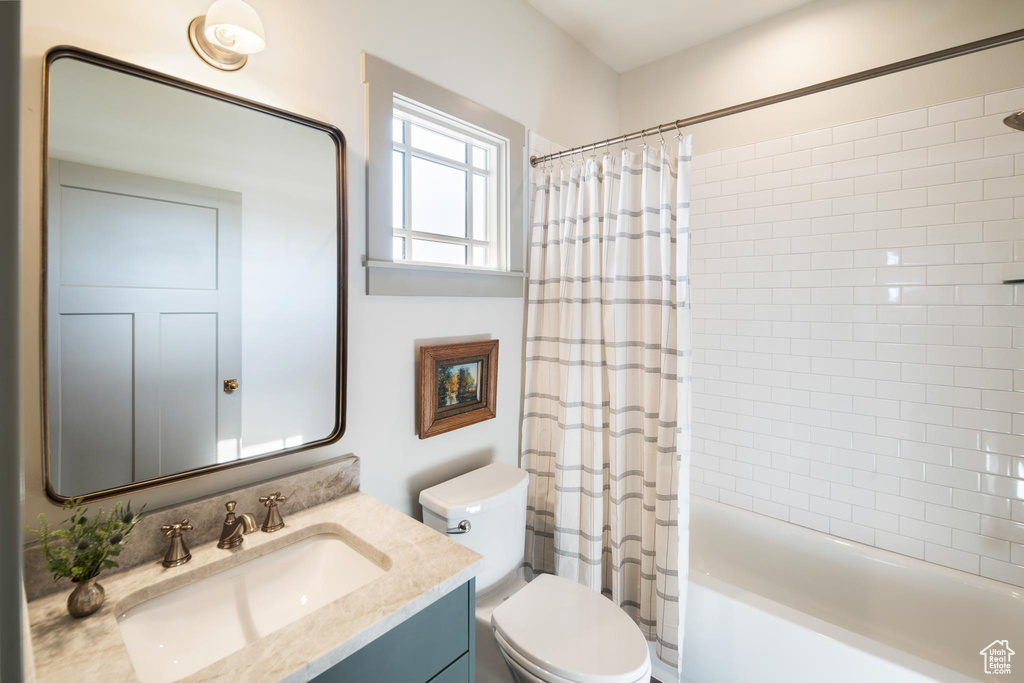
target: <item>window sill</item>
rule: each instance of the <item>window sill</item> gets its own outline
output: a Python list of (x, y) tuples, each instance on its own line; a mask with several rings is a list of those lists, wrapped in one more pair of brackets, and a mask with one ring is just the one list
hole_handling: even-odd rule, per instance
[(367, 293), (371, 295), (392, 296), (445, 296), (468, 297), (523, 297), (526, 273), (448, 266), (373, 260), (364, 260), (367, 277)]

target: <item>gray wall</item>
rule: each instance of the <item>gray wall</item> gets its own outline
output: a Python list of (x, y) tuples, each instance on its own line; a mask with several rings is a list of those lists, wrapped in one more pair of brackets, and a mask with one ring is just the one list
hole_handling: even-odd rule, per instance
[(22, 679), (21, 627), (22, 607), (21, 554), (21, 465), (18, 426), (18, 276), (20, 192), (19, 173), (19, 140), (20, 2), (16, 0), (0, 0), (0, 680), (14, 682)]

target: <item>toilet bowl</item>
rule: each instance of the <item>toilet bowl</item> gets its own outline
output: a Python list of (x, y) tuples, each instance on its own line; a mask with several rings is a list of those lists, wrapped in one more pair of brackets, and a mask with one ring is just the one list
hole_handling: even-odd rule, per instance
[(634, 683), (650, 680), (651, 664), (646, 639), (627, 614), (597, 592), (563, 577), (543, 575), (528, 583), (517, 575), (525, 550), (527, 472), (509, 465), (494, 463), (420, 492), (419, 500), (423, 510), (424, 523), (479, 553), (484, 559), (476, 580), (476, 680), (480, 683), (517, 681), (521, 683)]

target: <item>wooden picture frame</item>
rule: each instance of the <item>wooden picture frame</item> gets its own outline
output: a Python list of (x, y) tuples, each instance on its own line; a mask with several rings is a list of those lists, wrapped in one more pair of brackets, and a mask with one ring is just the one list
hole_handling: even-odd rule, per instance
[(420, 347), (419, 438), (424, 439), (496, 417), (497, 370), (499, 341), (495, 340)]

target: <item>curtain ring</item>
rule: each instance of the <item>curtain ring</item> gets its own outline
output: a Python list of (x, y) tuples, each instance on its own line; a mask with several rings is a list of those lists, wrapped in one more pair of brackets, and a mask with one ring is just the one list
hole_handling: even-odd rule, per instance
[(679, 120), (675, 120), (675, 128), (677, 132), (676, 139), (680, 139), (684, 136), (679, 126)]
[(610, 138), (605, 140), (605, 151), (606, 155), (611, 155), (610, 148)]
[(659, 125), (658, 130), (661, 144), (665, 147), (666, 143), (664, 136), (664, 132)]
[(648, 146), (646, 142), (645, 130), (641, 130), (640, 132), (642, 143), (642, 150), (647, 150)]

